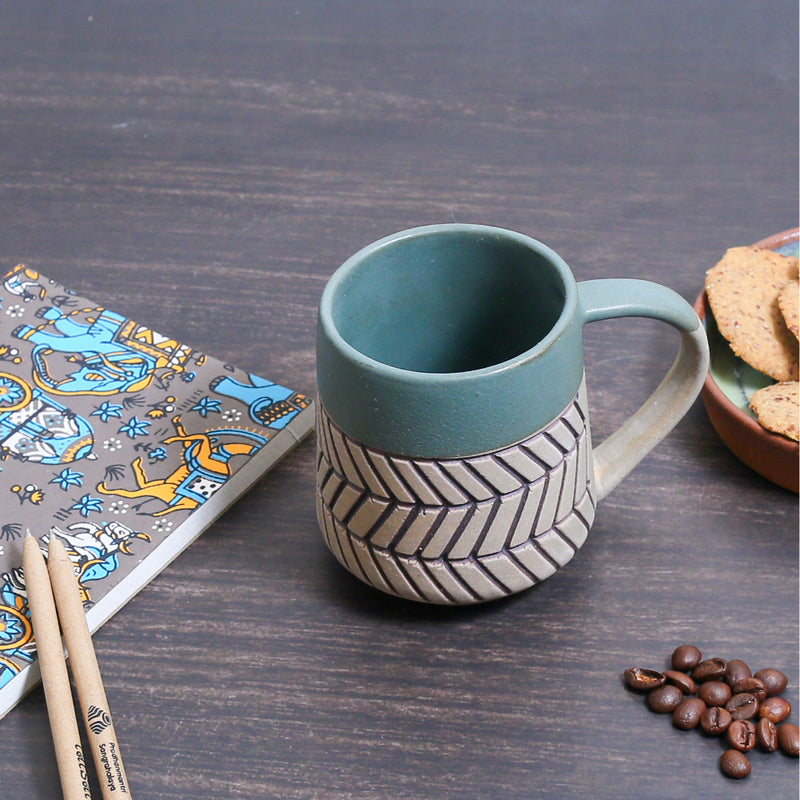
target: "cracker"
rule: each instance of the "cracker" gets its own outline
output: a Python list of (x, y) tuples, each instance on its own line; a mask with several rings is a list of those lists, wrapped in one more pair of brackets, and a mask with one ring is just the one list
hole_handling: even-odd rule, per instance
[(796, 338), (800, 338), (799, 322), (800, 314), (800, 282), (797, 280), (793, 280), (784, 285), (779, 293), (778, 302), (781, 313), (788, 328)]
[(772, 384), (757, 391), (751, 397), (750, 406), (759, 422), (764, 428), (792, 439), (798, 442), (800, 409), (799, 394), (798, 389), (800, 383), (795, 381)]
[(769, 250), (750, 247), (735, 247), (727, 250), (724, 256), (706, 275), (705, 286), (707, 297), (721, 334), (726, 338), (735, 354), (753, 367), (778, 381), (798, 380), (798, 340), (789, 332), (778, 305), (778, 296), (783, 286), (789, 281), (798, 278), (798, 259), (782, 255)]

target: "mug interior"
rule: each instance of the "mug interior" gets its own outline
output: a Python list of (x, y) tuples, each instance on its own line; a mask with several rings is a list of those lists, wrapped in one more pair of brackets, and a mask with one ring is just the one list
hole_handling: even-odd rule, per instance
[(458, 373), (486, 368), (513, 359), (537, 345), (554, 328), (564, 309), (567, 292), (564, 276), (551, 259), (526, 241), (489, 232), (454, 230), (418, 234), (397, 240), (362, 255), (344, 275), (331, 302), (332, 319), (340, 336), (355, 350), (376, 361), (399, 369), (428, 373)]

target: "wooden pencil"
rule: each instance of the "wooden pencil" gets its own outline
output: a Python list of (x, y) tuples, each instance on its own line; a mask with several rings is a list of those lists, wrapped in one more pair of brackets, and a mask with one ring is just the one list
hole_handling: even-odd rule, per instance
[(58, 769), (64, 800), (92, 800), (67, 669), (56, 609), (47, 569), (38, 541), (28, 533), (23, 546), (23, 569), (31, 617)]
[(48, 553), (48, 568), (56, 605), (69, 657), (69, 661), (78, 696), (79, 704), (84, 721), (89, 745), (98, 775), (102, 796), (108, 800), (131, 796), (117, 737), (87, 621), (73, 564), (63, 544), (54, 536), (50, 539)]

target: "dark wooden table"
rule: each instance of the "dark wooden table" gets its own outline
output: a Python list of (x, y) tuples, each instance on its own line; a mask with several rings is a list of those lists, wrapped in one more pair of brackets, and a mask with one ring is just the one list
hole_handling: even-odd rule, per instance
[[(203, 351), (309, 393), (314, 391), (315, 308), (327, 277), (346, 256), (376, 238), (408, 226), (456, 220), (502, 225), (540, 238), (565, 256), (579, 279), (627, 275), (659, 280), (693, 301), (708, 269), (728, 246), (749, 243), (797, 224), (797, 7), (787, 0), (760, 3), (502, 0), (407, 2), (293, 0), (0, 3), (0, 267), (23, 262)], [(380, 595), (347, 575), (323, 546), (313, 509), (313, 438), (307, 440), (94, 636), (137, 799), (272, 798), (486, 800), (493, 798), (785, 798), (797, 796), (798, 761), (755, 753), (751, 778), (735, 784), (718, 773), (719, 742), (675, 730), (623, 687), (621, 673), (629, 665), (662, 667), (673, 646), (691, 640), (709, 654), (782, 668), (790, 677), (789, 700), (798, 703), (798, 498), (760, 478), (728, 453), (698, 402), (675, 430), (601, 506), (590, 538), (573, 563), (539, 587), (507, 601), (465, 609), (426, 607)], [(586, 329), (586, 352), (595, 441), (607, 436), (652, 390), (672, 359), (678, 340), (655, 322), (607, 322)], [(36, 689), (1, 722), (0, 797), (51, 800), (59, 794), (42, 690)]]

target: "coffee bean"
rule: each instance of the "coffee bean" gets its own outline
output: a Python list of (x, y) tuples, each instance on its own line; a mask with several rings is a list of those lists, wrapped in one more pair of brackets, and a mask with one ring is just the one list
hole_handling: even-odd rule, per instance
[(702, 658), (702, 653), (696, 646), (689, 644), (685, 644), (676, 648), (673, 652), (671, 658), (671, 664), (673, 669), (683, 671), (689, 671), (699, 664)]
[(727, 776), (736, 779), (741, 779), (746, 777), (750, 774), (751, 768), (749, 759), (741, 752), (735, 749), (729, 749), (723, 753), (720, 759), (720, 767), (723, 773)]
[(710, 680), (717, 680), (723, 677), (726, 669), (726, 660), (719, 658), (712, 658), (702, 661), (694, 667), (691, 673), (693, 679), (698, 682), (704, 682)]
[(756, 745), (756, 726), (751, 720), (734, 719), (728, 728), (727, 733), (728, 742), (732, 748), (744, 752), (751, 750)]
[(704, 733), (713, 736), (719, 735), (727, 731), (732, 721), (730, 713), (724, 708), (714, 706), (706, 709), (700, 720), (700, 726)]
[(672, 714), (672, 724), (677, 728), (683, 730), (691, 730), (695, 728), (699, 725), (702, 715), (707, 708), (705, 703), (700, 699), (696, 697), (691, 697), (683, 700), (677, 705)]
[(667, 682), (678, 687), (685, 695), (691, 695), (696, 693), (697, 689), (695, 681), (686, 673), (675, 670), (666, 670), (663, 674)]
[(759, 702), (763, 701), (767, 696), (767, 691), (766, 686), (761, 679), (752, 676), (743, 678), (732, 685), (732, 693), (737, 694), (746, 693), (754, 695)]
[(747, 677), (751, 677), (751, 671), (748, 665), (743, 661), (739, 659), (734, 659), (727, 662), (724, 680), (728, 685), (733, 686), (737, 681)]
[(643, 668), (629, 668), (624, 671), (624, 678), (628, 686), (637, 691), (649, 691), (658, 687), (664, 684), (666, 679), (663, 674), (657, 671)]
[(770, 668), (758, 670), (754, 676), (759, 679), (765, 684), (768, 696), (772, 696), (777, 695), (784, 691), (788, 682), (787, 676), (782, 672), (776, 669)]
[(721, 681), (709, 681), (701, 683), (697, 691), (698, 697), (702, 699), (708, 706), (725, 706), (732, 696), (731, 688), (725, 683)]
[(790, 756), (797, 757), (800, 752), (800, 731), (796, 724), (785, 722), (777, 727), (778, 744), (783, 753)]
[(758, 746), (765, 752), (774, 752), (778, 747), (777, 729), (774, 723), (770, 720), (766, 718), (761, 718), (756, 727), (756, 737)]
[(733, 720), (748, 720), (755, 716), (759, 707), (758, 701), (754, 695), (747, 693), (740, 693), (732, 696), (732, 698), (726, 703), (725, 707), (731, 714)]
[(683, 699), (683, 694), (675, 685), (667, 684), (653, 690), (647, 695), (646, 702), (649, 709), (656, 713), (671, 713)]
[(760, 705), (758, 711), (760, 717), (768, 719), (774, 723), (780, 723), (787, 719), (791, 713), (791, 704), (783, 698), (775, 696), (766, 699)]

